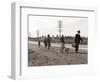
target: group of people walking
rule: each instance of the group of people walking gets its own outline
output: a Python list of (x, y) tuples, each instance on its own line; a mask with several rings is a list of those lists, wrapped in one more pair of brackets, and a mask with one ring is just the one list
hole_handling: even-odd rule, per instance
[(48, 34), (47, 38), (45, 35), (44, 42), (45, 48), (46, 48), (50, 49), (51, 45), (51, 38), (49, 34)]
[[(82, 41), (82, 39), (80, 35), (80, 30), (78, 30), (76, 35), (75, 36), (75, 46), (74, 46), (75, 48), (75, 52), (78, 53), (80, 41)], [(44, 44), (45, 48), (46, 48), (50, 49), (51, 45), (51, 38), (49, 34), (48, 33), (47, 38), (45, 35), (44, 40)], [(62, 35), (60, 39), (61, 45), (61, 51), (63, 51), (65, 47), (65, 39), (63, 35)], [(40, 46), (40, 39), (38, 42), (38, 46)]]
[[(50, 49), (51, 45), (51, 38), (49, 34), (48, 33), (47, 38), (45, 35), (44, 40), (44, 44), (45, 48), (46, 48)], [(40, 40), (38, 40), (38, 45), (40, 48)]]

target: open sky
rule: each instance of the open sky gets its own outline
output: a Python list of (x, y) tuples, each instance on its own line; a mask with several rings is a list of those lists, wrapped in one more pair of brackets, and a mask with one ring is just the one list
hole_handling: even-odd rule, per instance
[(28, 27), (29, 31), (29, 36), (36, 37), (37, 37), (37, 29), (39, 31), (39, 35), (41, 36), (44, 35), (44, 36), (48, 34), (56, 36), (58, 34), (59, 36), (59, 32), (57, 31), (59, 31), (58, 26), (59, 28), (59, 22), (57, 21), (62, 21), (62, 34), (68, 36), (76, 36), (74, 35), (78, 32), (76, 31), (79, 30), (81, 31), (81, 34), (79, 35), (86, 37), (88, 37), (88, 18), (79, 18), (75, 17), (77, 18), (69, 17), (54, 17), (40, 16), (29, 16), (29, 29)]

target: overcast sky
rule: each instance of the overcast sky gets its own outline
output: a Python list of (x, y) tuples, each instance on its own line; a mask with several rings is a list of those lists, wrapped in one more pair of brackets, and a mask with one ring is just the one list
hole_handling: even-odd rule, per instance
[(79, 30), (81, 31), (81, 34), (79, 35), (87, 37), (88, 35), (88, 18), (80, 18), (66, 17), (52, 17), (38, 16), (29, 16), (29, 35), (31, 35), (33, 37), (37, 37), (37, 30), (39, 30), (39, 34), (40, 36), (49, 34), (52, 35), (56, 36), (58, 34), (59, 35), (58, 29), (59, 25), (59, 22), (57, 21), (62, 21), (62, 34), (68, 36), (76, 36), (74, 35), (78, 32), (76, 31)]

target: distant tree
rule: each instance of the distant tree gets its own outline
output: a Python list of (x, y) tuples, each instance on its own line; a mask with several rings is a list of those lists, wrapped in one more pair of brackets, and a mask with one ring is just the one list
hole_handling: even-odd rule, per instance
[(56, 35), (56, 38), (58, 38), (58, 35)]
[(52, 39), (54, 39), (54, 35), (52, 35)]
[(42, 35), (42, 39), (43, 38), (46, 36)]

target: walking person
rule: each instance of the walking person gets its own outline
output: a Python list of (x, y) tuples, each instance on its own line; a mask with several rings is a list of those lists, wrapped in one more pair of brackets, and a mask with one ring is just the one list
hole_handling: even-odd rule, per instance
[(61, 39), (61, 52), (63, 52), (65, 47), (65, 43), (64, 36), (62, 34), (60, 41)]
[(41, 43), (39, 38), (38, 41), (38, 47), (40, 47)]
[(46, 49), (47, 47), (47, 39), (48, 38), (44, 37), (44, 43)]
[(49, 50), (51, 46), (51, 38), (49, 34), (48, 33), (47, 40), (47, 46)]
[(75, 36), (75, 52), (78, 53), (78, 52), (80, 41), (82, 41), (82, 39), (80, 35), (80, 30), (78, 30), (76, 35)]

